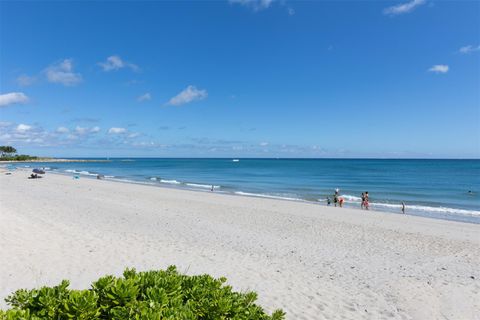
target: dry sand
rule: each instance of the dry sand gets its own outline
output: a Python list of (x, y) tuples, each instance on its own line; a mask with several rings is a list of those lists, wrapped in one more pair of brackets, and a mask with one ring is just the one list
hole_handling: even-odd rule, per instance
[(236, 290), (256, 290), (259, 294), (259, 303), (269, 310), (284, 308), (288, 319), (480, 319), (480, 225), (461, 223), (394, 214), (327, 207), (313, 204), (179, 190), (82, 178), (76, 181), (67, 176), (48, 174), (42, 179), (26, 180), (27, 172), (16, 171), (10, 177), (0, 172), (0, 299), (17, 289), (57, 284), (61, 279), (69, 278), (73, 288), (87, 288), (91, 281), (107, 273), (119, 275), (125, 267), (135, 267), (139, 270), (163, 268), (173, 264), (188, 274), (208, 273), (217, 276), (226, 276)]

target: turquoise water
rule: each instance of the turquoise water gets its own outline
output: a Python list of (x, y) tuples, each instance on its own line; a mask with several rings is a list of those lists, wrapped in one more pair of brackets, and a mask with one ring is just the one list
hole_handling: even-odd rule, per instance
[(461, 221), (480, 223), (480, 160), (390, 160), (368, 159), (181, 159), (134, 158), (130, 159), (113, 159), (109, 162), (61, 163), (22, 164), (18, 166), (46, 167), (51, 170), (66, 174), (78, 174), (85, 177), (93, 177), (97, 174), (103, 174), (108, 179), (209, 191), (213, 184), (215, 191), (235, 194), (309, 201), (325, 205), (327, 196), (332, 196), (335, 188), (339, 188), (347, 206), (360, 208), (360, 194), (368, 190), (372, 209), (400, 213), (400, 203), (405, 200), (408, 214)]

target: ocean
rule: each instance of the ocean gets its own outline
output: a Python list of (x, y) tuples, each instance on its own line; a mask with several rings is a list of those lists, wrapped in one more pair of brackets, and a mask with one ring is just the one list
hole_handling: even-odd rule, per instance
[(401, 214), (401, 201), (406, 202), (406, 214), (474, 223), (480, 223), (480, 160), (398, 160), (376, 159), (245, 159), (241, 158), (207, 159), (141, 158), (111, 158), (109, 162), (49, 163), (15, 164), (20, 167), (45, 167), (47, 171), (93, 178), (98, 174), (104, 175), (106, 179), (160, 186), (210, 191), (213, 185), (216, 192), (250, 196), (312, 202), (321, 205), (326, 205), (326, 197), (333, 198), (334, 189), (339, 188), (341, 197), (345, 198), (345, 207), (360, 207), (361, 192), (369, 191), (370, 209)]

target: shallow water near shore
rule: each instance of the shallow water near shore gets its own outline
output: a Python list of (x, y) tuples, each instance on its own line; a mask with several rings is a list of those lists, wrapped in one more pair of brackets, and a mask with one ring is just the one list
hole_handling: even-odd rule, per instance
[(223, 192), (251, 196), (313, 202), (325, 205), (327, 196), (331, 198), (335, 188), (339, 188), (347, 207), (360, 207), (360, 194), (368, 190), (370, 197), (371, 209), (401, 214), (401, 202), (405, 201), (407, 213), (414, 215), (467, 222), (480, 223), (480, 160), (396, 160), (374, 159), (243, 159), (239, 158), (211, 159), (134, 158), (110, 158), (108, 162), (52, 163), (17, 163), (15, 167), (44, 167), (49, 171), (94, 178), (98, 174), (102, 174), (107, 179), (191, 189), (209, 190), (213, 187), (215, 192)]

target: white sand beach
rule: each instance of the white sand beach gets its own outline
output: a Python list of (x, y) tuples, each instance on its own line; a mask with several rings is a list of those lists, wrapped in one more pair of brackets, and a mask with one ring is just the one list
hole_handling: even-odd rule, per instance
[(188, 274), (208, 273), (216, 277), (225, 276), (236, 290), (255, 290), (259, 295), (259, 303), (270, 311), (281, 307), (287, 314), (287, 319), (480, 319), (480, 225), (422, 218), (406, 215), (336, 208), (306, 203), (189, 191), (83, 178), (75, 180), (68, 176), (48, 174), (42, 179), (28, 180), (26, 171), (16, 171), (11, 175), (0, 174), (0, 300), (17, 289), (56, 284), (63, 279), (70, 279), (72, 288), (87, 288), (92, 281), (105, 274), (121, 274), (125, 267), (134, 267), (140, 270), (164, 268), (172, 264)]

